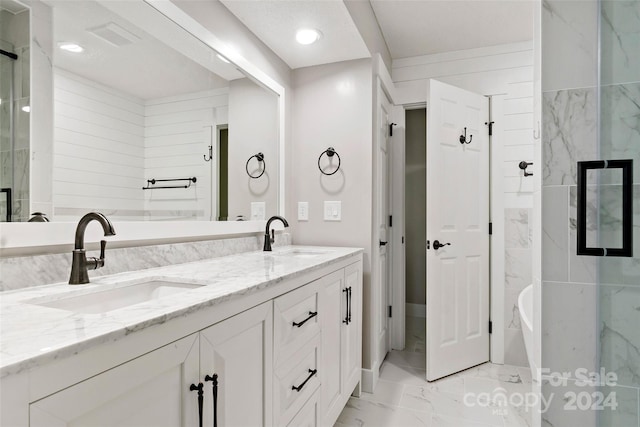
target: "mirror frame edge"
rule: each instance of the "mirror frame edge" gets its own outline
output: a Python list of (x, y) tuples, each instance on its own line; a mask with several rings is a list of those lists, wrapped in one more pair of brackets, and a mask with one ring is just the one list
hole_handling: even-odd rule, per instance
[[(214, 50), (224, 56), (255, 81), (274, 92), (278, 97), (278, 214), (283, 216), (285, 212), (285, 129), (286, 95), (284, 87), (257, 66), (229, 47), (211, 32), (177, 6), (168, 0), (138, 0), (149, 5)], [(118, 247), (137, 246), (148, 244), (160, 244), (166, 242), (201, 240), (229, 237), (238, 237), (249, 234), (262, 233), (266, 220), (253, 221), (114, 221), (114, 227), (120, 231), (122, 237), (111, 237), (110, 241), (118, 242)], [(1, 224), (2, 232), (0, 238), (0, 257), (25, 256), (32, 254), (42, 254), (44, 247), (59, 247), (73, 244), (76, 222), (56, 222), (40, 223), (18, 222)], [(95, 0), (99, 3), (106, 0)], [(167, 227), (170, 223), (174, 227)], [(55, 250), (50, 253), (60, 252)]]

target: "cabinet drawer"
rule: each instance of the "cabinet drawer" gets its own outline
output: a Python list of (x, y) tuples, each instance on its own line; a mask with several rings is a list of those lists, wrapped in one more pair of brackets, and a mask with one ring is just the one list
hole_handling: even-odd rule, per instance
[(287, 427), (316, 427), (320, 425), (319, 418), (320, 413), (319, 402), (319, 390), (312, 395), (302, 408), (287, 425)]
[(276, 365), (287, 359), (320, 331), (319, 321), (320, 317), (317, 290), (317, 286), (313, 282), (281, 296), (274, 300), (274, 361)]
[(319, 364), (319, 352), (320, 336), (316, 335), (310, 342), (297, 352), (293, 354), (291, 358), (285, 361), (275, 370), (274, 381), (274, 412), (276, 425), (286, 425), (293, 416), (300, 410), (303, 405), (320, 385), (320, 378), (318, 370)]

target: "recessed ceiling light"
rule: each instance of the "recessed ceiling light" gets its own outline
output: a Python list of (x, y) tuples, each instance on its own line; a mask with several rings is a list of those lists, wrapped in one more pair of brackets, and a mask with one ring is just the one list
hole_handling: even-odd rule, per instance
[(84, 51), (83, 47), (77, 44), (73, 43), (64, 42), (58, 44), (59, 48), (66, 51), (73, 53), (80, 53)]
[(23, 108), (22, 106), (22, 111), (28, 113), (30, 112), (30, 106), (24, 106)]
[(222, 61), (226, 63), (230, 63), (230, 61), (226, 58), (220, 54), (217, 54), (217, 57)]
[(313, 43), (319, 40), (322, 35), (320, 31), (315, 29), (299, 29), (296, 34), (296, 38), (297, 42), (304, 45), (308, 45)]

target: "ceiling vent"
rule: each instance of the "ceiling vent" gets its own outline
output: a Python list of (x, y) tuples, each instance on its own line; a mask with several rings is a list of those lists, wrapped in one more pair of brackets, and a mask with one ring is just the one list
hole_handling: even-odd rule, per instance
[(88, 31), (96, 36), (113, 45), (119, 47), (134, 43), (142, 39), (114, 22), (108, 22), (110, 23), (86, 30)]

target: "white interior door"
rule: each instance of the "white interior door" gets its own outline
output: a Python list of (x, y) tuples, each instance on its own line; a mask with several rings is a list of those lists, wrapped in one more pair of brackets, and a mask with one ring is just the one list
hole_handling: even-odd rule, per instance
[(391, 103), (378, 81), (378, 122), (377, 139), (377, 164), (376, 201), (378, 238), (379, 242), (378, 249), (378, 271), (379, 285), (377, 289), (377, 300), (379, 304), (378, 317), (379, 315), (377, 337), (378, 348), (377, 361), (383, 361), (390, 347), (389, 337), (389, 321), (388, 312), (390, 287), (389, 286), (389, 273), (390, 239), (388, 227), (389, 209), (388, 187), (389, 131), (391, 108)]
[[(488, 98), (430, 79), (427, 96), (427, 216), (426, 220), (427, 240), (426, 340), (427, 352), (426, 368), (427, 380), (431, 381), (488, 361), (489, 353), (489, 148), (488, 130), (485, 123), (488, 119)], [(461, 142), (466, 127), (466, 142)], [(438, 248), (438, 244), (446, 245)]]

